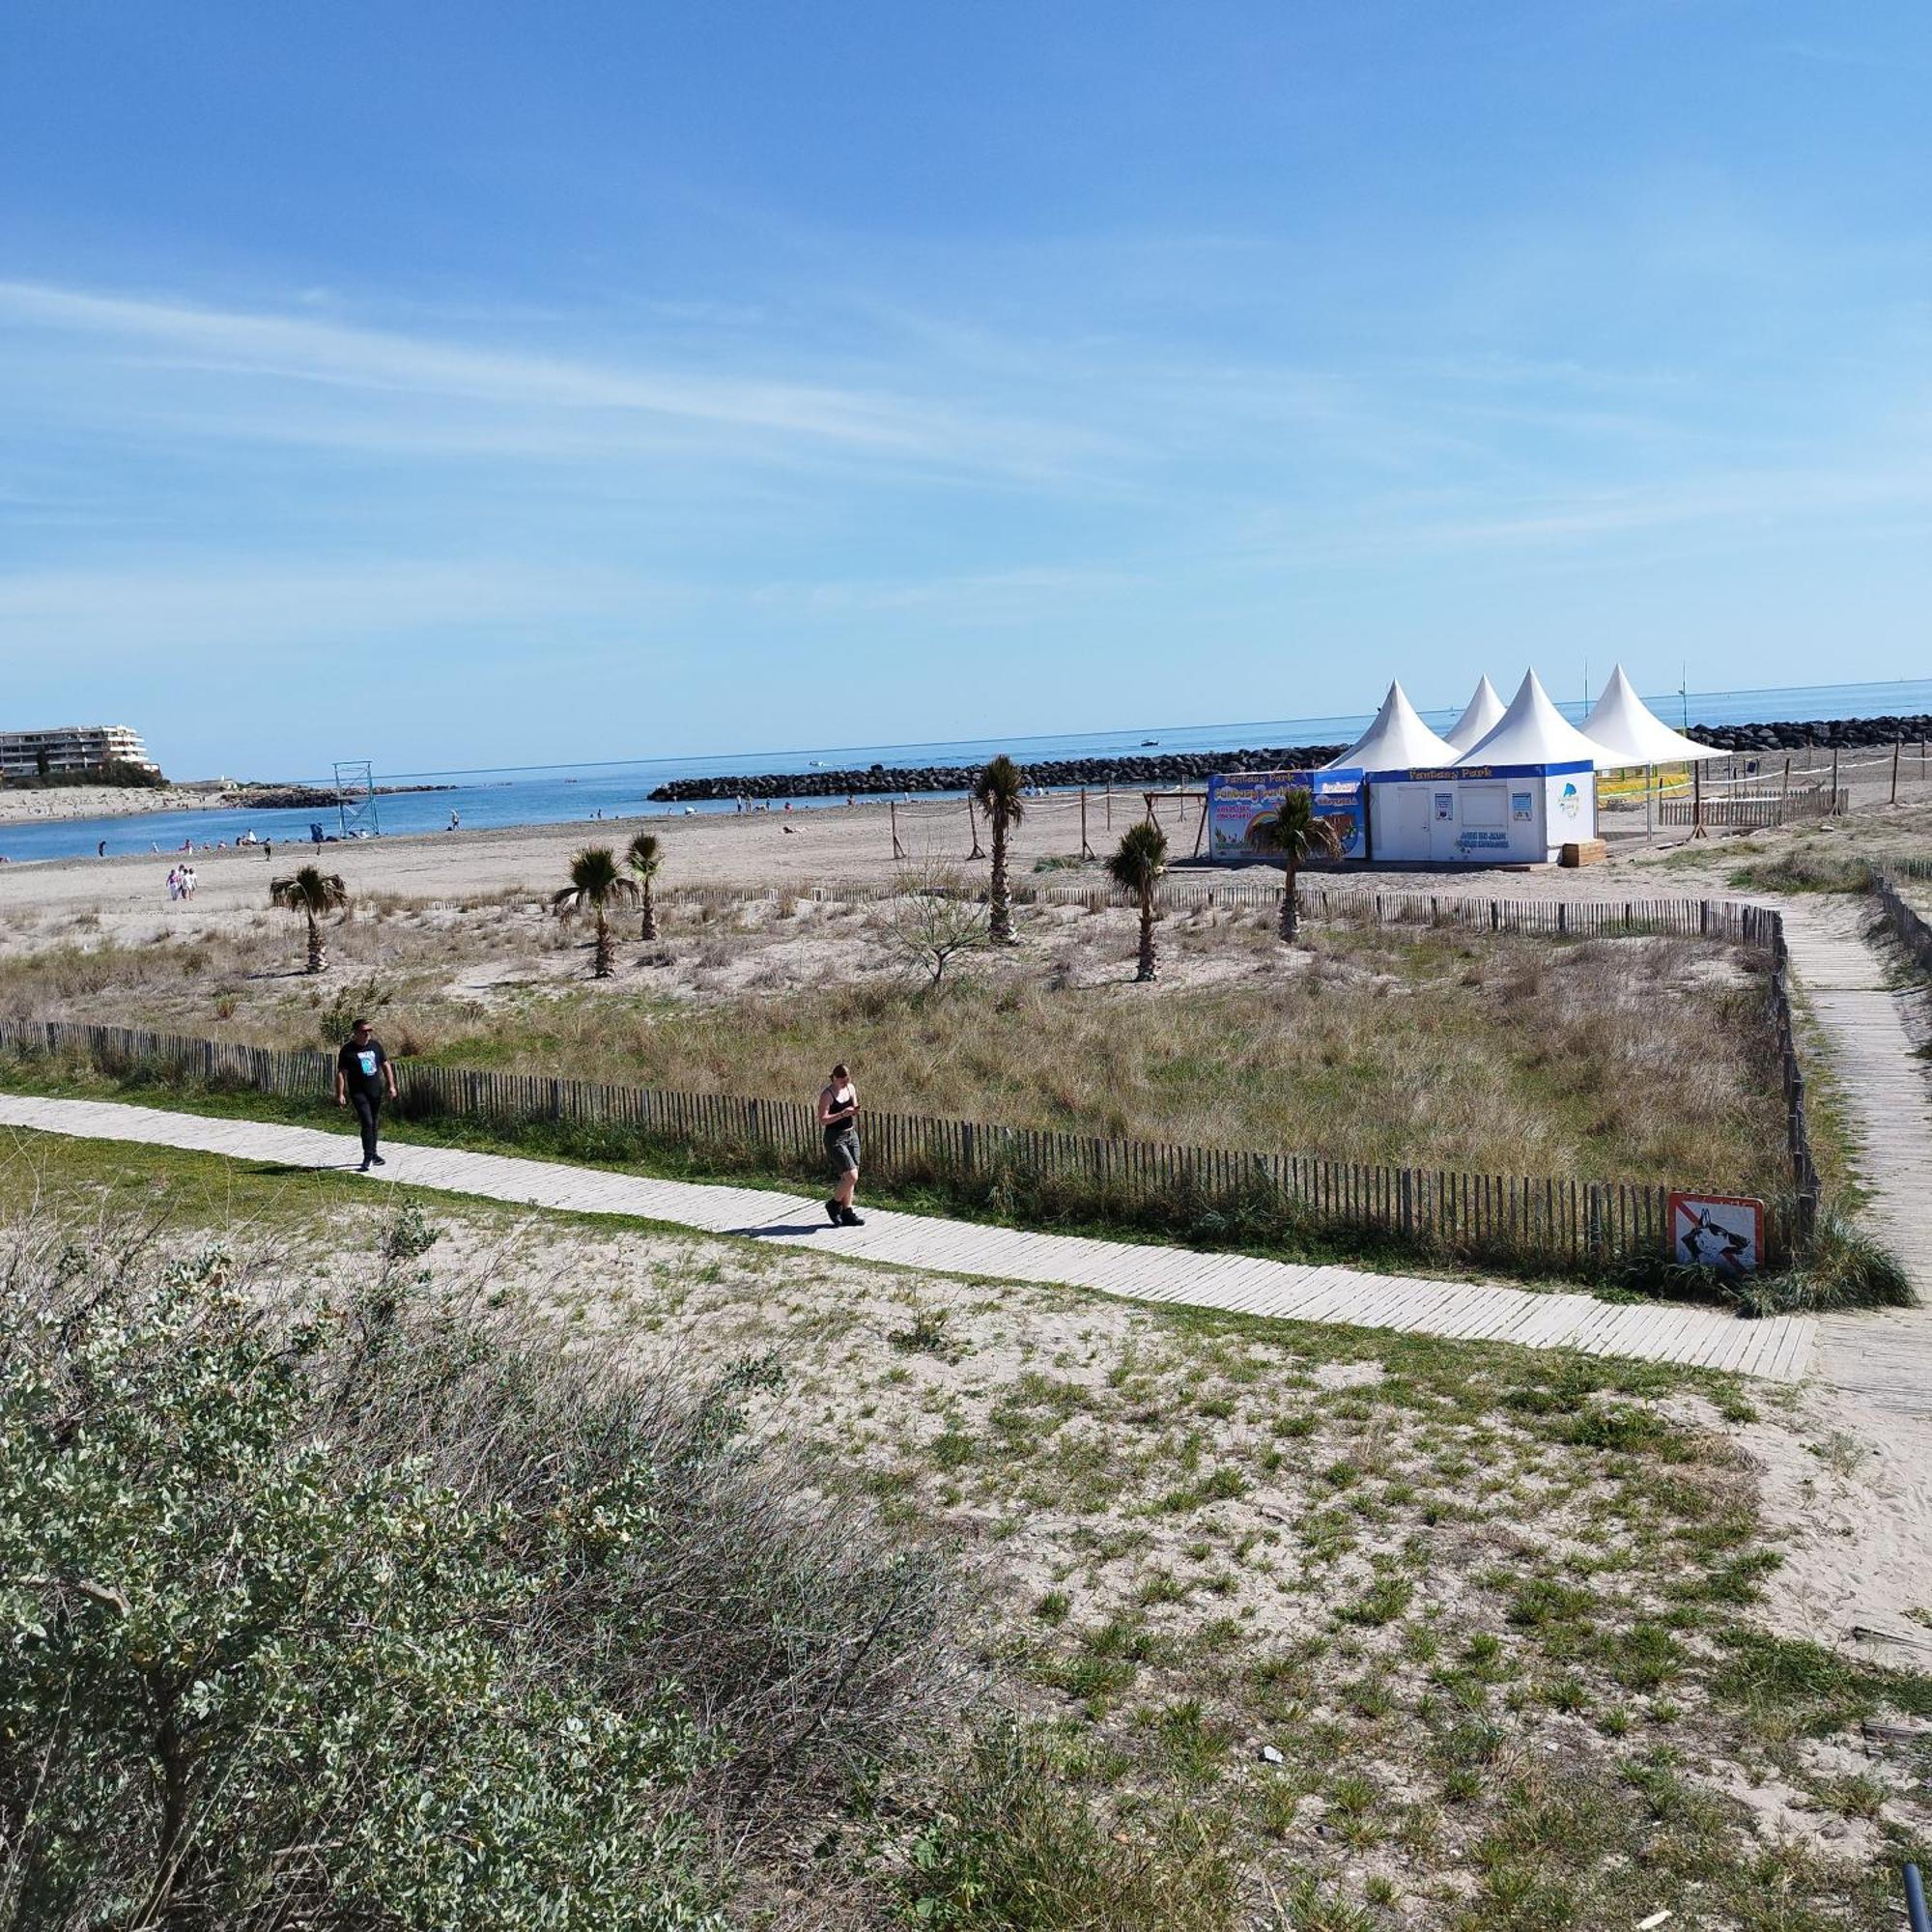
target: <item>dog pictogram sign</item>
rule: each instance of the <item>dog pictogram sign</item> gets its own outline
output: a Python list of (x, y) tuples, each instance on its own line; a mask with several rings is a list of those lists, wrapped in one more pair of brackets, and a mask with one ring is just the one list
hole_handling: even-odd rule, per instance
[(1673, 1258), (1680, 1263), (1709, 1267), (1728, 1276), (1757, 1270), (1762, 1258), (1765, 1209), (1762, 1200), (1747, 1197), (1673, 1193), (1667, 1198)]

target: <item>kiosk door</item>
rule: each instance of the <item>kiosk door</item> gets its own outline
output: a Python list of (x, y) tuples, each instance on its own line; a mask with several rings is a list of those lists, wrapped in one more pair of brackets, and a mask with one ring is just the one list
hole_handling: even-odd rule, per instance
[(1375, 857), (1379, 860), (1409, 861), (1426, 860), (1430, 853), (1430, 796), (1427, 786), (1413, 783), (1401, 783), (1377, 788), (1375, 807), (1377, 814), (1373, 829)]

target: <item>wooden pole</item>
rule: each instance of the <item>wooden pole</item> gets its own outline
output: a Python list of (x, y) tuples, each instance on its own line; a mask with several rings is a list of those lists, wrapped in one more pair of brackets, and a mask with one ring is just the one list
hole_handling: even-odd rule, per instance
[(1088, 806), (1087, 788), (1083, 785), (1080, 790), (1080, 853), (1083, 860), (1093, 860), (1095, 856), (1089, 841), (1087, 813)]
[(971, 849), (968, 856), (970, 861), (982, 859), (985, 855), (980, 846), (977, 827), (977, 816), (973, 797), (969, 794), (966, 800), (969, 815), (969, 825), (971, 832)]
[(1835, 811), (1836, 793), (1838, 788), (1839, 761), (1838, 748), (1834, 745), (1832, 749), (1831, 784), (1833, 795), (1833, 807)]
[(1703, 818), (1703, 805), (1701, 783), (1702, 760), (1692, 762), (1691, 768), (1693, 782), (1693, 815), (1691, 838), (1700, 838), (1707, 836)]
[(1781, 801), (1788, 801), (1790, 789), (1791, 772), (1791, 758), (1787, 755), (1784, 762), (1784, 769)]
[(1111, 834), (1112, 818), (1112, 794), (1111, 781), (1107, 782), (1104, 794), (1107, 831)]
[(1201, 810), (1193, 849), (1193, 857), (1200, 857), (1208, 821), (1208, 794), (1204, 791), (1201, 797)]
[(1897, 801), (1900, 756), (1903, 743), (1895, 741), (1891, 771), (1889, 804), (1896, 806)]
[(891, 820), (893, 857), (895, 862), (902, 862), (905, 856), (896, 828), (896, 799), (889, 799), (889, 810)]

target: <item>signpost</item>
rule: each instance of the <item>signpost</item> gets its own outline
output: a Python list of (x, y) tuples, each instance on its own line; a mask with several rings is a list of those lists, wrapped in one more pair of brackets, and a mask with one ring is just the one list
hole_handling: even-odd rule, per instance
[(1754, 1198), (1672, 1192), (1667, 1202), (1672, 1258), (1681, 1264), (1708, 1267), (1724, 1276), (1733, 1277), (1758, 1269), (1763, 1253), (1765, 1209), (1763, 1202)]

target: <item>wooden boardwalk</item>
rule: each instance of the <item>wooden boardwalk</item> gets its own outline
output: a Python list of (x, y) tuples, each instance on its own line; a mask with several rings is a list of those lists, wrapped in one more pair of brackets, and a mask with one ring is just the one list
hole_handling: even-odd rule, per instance
[(1804, 994), (1826, 1042), (1849, 1125), (1860, 1144), (1856, 1166), (1868, 1196), (1860, 1216), (1901, 1261), (1926, 1307), (1856, 1313), (1826, 1318), (1821, 1324), (1820, 1373), (1869, 1409), (1899, 1417), (1932, 1418), (1932, 1093), (1926, 1063), (1917, 1057), (1907, 1012), (1915, 995), (1888, 986), (1884, 963), (1862, 937), (1863, 902), (1820, 895), (1783, 904), (1787, 944)]
[[(833, 1229), (819, 1201), (759, 1189), (672, 1181), (471, 1151), (396, 1143), (381, 1175), (372, 1178), (544, 1208), (643, 1217), (720, 1235), (786, 1243), (940, 1273), (1081, 1288), (1139, 1301), (1218, 1309), (1259, 1316), (1685, 1364), (1784, 1381), (1801, 1380), (1813, 1353), (1816, 1323), (1800, 1316), (1747, 1321), (1716, 1308), (1667, 1303), (1612, 1304), (1579, 1293), (1537, 1293), (1492, 1283), (1442, 1281), (1000, 1228), (889, 1211), (867, 1211), (863, 1230)], [(99, 1140), (145, 1143), (301, 1168), (353, 1168), (359, 1157), (354, 1137), (268, 1122), (210, 1118), (106, 1102), (0, 1095), (0, 1125)]]

